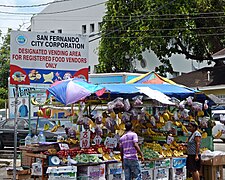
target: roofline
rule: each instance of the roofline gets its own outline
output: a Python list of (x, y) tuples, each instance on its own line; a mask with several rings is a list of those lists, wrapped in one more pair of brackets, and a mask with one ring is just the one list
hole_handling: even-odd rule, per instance
[(223, 55), (216, 55), (218, 56), (213, 56), (213, 60), (221, 60), (225, 59), (225, 56)]
[(225, 89), (225, 84), (221, 85), (209, 86), (198, 87), (194, 87), (194, 89), (197, 88), (201, 91), (201, 90), (205, 91), (203, 90), (216, 90)]

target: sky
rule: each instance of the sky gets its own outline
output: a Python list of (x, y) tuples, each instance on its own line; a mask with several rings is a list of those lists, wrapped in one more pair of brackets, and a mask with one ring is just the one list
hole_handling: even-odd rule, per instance
[[(3, 35), (4, 35), (8, 32), (7, 31), (8, 28), (12, 28), (13, 30), (17, 30), (20, 28), (20, 30), (26, 31), (30, 24), (30, 19), (32, 16), (32, 14), (24, 14), (27, 13), (38, 13), (43, 10), (46, 6), (34, 7), (21, 8), (7, 7), (2, 7), (5, 6), (26, 6), (42, 4), (42, 3), (46, 4), (46, 3), (54, 1), (55, 0), (0, 0), (0, 30), (1, 30)], [(24, 13), (22, 14), (9, 14), (11, 13)]]

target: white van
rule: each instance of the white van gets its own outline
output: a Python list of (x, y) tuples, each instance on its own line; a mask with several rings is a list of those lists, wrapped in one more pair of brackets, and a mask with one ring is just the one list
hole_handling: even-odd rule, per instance
[(215, 125), (212, 129), (212, 136), (215, 137), (215, 136), (218, 132), (220, 129), (222, 132), (222, 136), (219, 138), (222, 139), (225, 143), (225, 110), (212, 110), (212, 116), (215, 121)]

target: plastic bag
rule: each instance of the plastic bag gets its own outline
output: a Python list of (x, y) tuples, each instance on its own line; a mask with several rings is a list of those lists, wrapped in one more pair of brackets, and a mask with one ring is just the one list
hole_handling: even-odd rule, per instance
[(172, 96), (170, 101), (176, 104), (174, 105), (177, 107), (179, 107), (180, 100), (174, 97), (173, 98)]
[(113, 112), (114, 104), (112, 101), (107, 103), (108, 111), (109, 113)]
[(114, 101), (113, 99), (114, 107), (115, 108), (120, 109), (124, 107), (123, 98), (120, 97), (116, 98)]
[(106, 121), (105, 127), (109, 130), (113, 132), (115, 131), (113, 120), (113, 118), (112, 120), (109, 116), (108, 118), (107, 116)]
[(77, 121), (77, 125), (83, 125), (84, 121), (83, 113), (81, 112), (79, 112)]
[(122, 119), (121, 117), (122, 122), (125, 122), (123, 123), (130, 121), (131, 114), (127, 112), (124, 112), (122, 115)]
[(192, 96), (188, 96), (190, 97), (186, 98), (187, 103), (190, 107), (192, 105), (193, 101), (194, 98)]
[(202, 103), (197, 102), (193, 102), (192, 107), (193, 110), (198, 111), (202, 111)]
[(131, 107), (130, 104), (129, 99), (125, 99), (124, 102), (124, 109), (125, 111), (129, 111)]
[(96, 125), (95, 130), (96, 135), (102, 136), (103, 133), (102, 128), (101, 129), (98, 125), (97, 127)]
[(208, 108), (208, 100), (205, 100), (204, 102), (204, 106), (203, 106), (206, 111)]
[(143, 96), (137, 95), (139, 96), (135, 96), (135, 97), (131, 99), (134, 100), (134, 106), (138, 106), (143, 104), (142, 100), (143, 98)]
[(179, 107), (180, 109), (184, 109), (187, 102), (188, 101), (184, 100), (179, 103)]

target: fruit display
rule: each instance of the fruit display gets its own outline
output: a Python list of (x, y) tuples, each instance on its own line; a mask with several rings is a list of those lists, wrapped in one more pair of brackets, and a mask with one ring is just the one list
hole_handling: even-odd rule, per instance
[(143, 154), (145, 160), (147, 160), (156, 159), (160, 157), (160, 154), (152, 149), (147, 147), (147, 145), (146, 147), (145, 145), (141, 147), (141, 150)]
[[(69, 155), (76, 163), (98, 163), (106, 161), (121, 161), (121, 156), (119, 152), (119, 139), (125, 132), (125, 125), (128, 121), (132, 123), (133, 129), (142, 141), (141, 147), (145, 160), (154, 160), (162, 158), (180, 157), (186, 155), (186, 146), (176, 137), (181, 136), (188, 137), (188, 123), (194, 120), (199, 122), (201, 127), (204, 123), (204, 130), (200, 130), (203, 139), (208, 138), (208, 131), (205, 131), (206, 127), (205, 124), (202, 119), (206, 116), (204, 106), (196, 102), (192, 102), (193, 98), (188, 98), (182, 101), (173, 101), (176, 103), (172, 106), (145, 107), (141, 97), (137, 97), (129, 101), (128, 99), (118, 98), (108, 103), (106, 108), (88, 114), (85, 109), (86, 106), (84, 102), (80, 105), (77, 117), (74, 121), (76, 128), (69, 127), (65, 129), (67, 137), (58, 140), (59, 143), (65, 143), (74, 148), (67, 149), (56, 151), (56, 149), (50, 149), (44, 153), (47, 155), (53, 155), (58, 156), (61, 160), (65, 164)], [(60, 128), (61, 128), (59, 120), (58, 123), (51, 129), (46, 125), (43, 129), (55, 132)], [(50, 115), (52, 110), (47, 108), (45, 111), (45, 115)], [(32, 104), (38, 106), (38, 103), (32, 98)], [(87, 141), (83, 141), (83, 138), (86, 131)], [(114, 139), (107, 144), (106, 138)], [(173, 141), (167, 142), (169, 135)], [(38, 115), (42, 116), (43, 112), (39, 111)], [(217, 136), (219, 139), (220, 133), (219, 131)], [(81, 145), (86, 143), (87, 147)], [(112, 141), (116, 139), (116, 143)], [(205, 149), (201, 149), (202, 152)]]
[(77, 154), (75, 158), (73, 159), (79, 163), (98, 163), (103, 161), (96, 155), (90, 154), (89, 154)]

